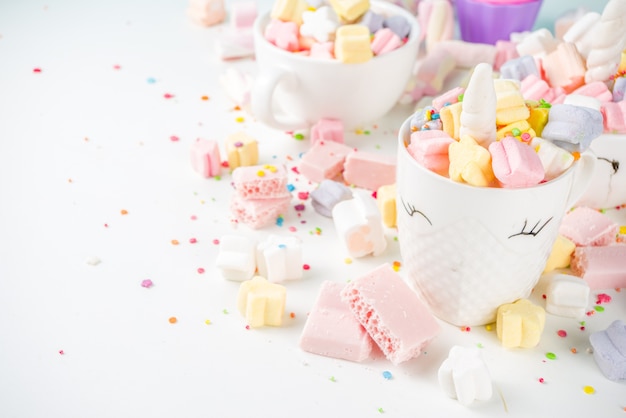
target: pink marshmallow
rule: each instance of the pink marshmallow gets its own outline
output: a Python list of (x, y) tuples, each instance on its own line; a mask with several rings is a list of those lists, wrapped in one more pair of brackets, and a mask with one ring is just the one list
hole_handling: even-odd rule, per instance
[(350, 310), (349, 305), (341, 299), (341, 292), (346, 285), (329, 281), (324, 281), (314, 304), (307, 317), (298, 345), (305, 351), (324, 356), (359, 362), (363, 361), (369, 358), (373, 345), (372, 339)]
[(495, 59), (493, 65), (493, 70), (499, 71), (500, 68), (504, 63), (519, 57), (519, 54), (516, 47), (516, 45), (513, 41), (498, 40), (495, 45), (496, 49), (496, 54)]
[(521, 81), (520, 90), (524, 99), (538, 101), (541, 99), (551, 103), (556, 96), (553, 89), (548, 84), (548, 83), (534, 74), (530, 74)]
[(297, 24), (291, 21), (283, 21), (276, 19), (272, 19), (267, 26), (264, 34), (267, 40), (279, 48), (292, 52), (295, 52), (299, 50), (299, 28)]
[(412, 155), (415, 160), (429, 170), (445, 175), (447, 174), (449, 167), (448, 147), (455, 140), (445, 132), (440, 130), (422, 130), (411, 133), (411, 141), (406, 150)]
[(357, 187), (375, 191), (382, 186), (393, 184), (396, 180), (396, 160), (395, 156), (380, 155), (380, 154), (363, 151), (353, 151), (346, 156), (343, 175), (346, 182)]
[(489, 145), (489, 149), (492, 159), (492, 166), (494, 174), (503, 187), (516, 188), (533, 186), (540, 183), (544, 178), (545, 174), (543, 166), (539, 157), (535, 151), (529, 146), (512, 137), (506, 137), (499, 141), (493, 142)]
[(287, 186), (287, 173), (284, 165), (267, 165), (260, 165), (239, 167), (234, 170), (232, 174), (232, 180), (236, 193), (243, 199), (269, 199), (282, 198), (290, 195)]
[(426, 51), (430, 52), (434, 46), (439, 42), (453, 39), (455, 27), (453, 7), (449, 0), (423, 0), (418, 3), (417, 17), (422, 29), (421, 34), (421, 38), (425, 41)]
[(604, 132), (609, 133), (626, 133), (626, 99), (619, 102), (607, 102), (601, 105), (601, 112), (603, 116)]
[(230, 207), (231, 213), (237, 222), (244, 224), (255, 230), (276, 222), (279, 216), (287, 214), (291, 200), (291, 195), (279, 198), (265, 199), (244, 199), (237, 194), (233, 194), (230, 203)]
[(340, 120), (330, 119), (321, 119), (311, 127), (310, 133), (312, 145), (319, 140), (325, 140), (332, 141), (344, 144), (344, 137), (343, 124)]
[(398, 364), (419, 356), (424, 349), (440, 331), (440, 326), (428, 308), (417, 295), (392, 268), (389, 264), (383, 264), (369, 273), (350, 282), (341, 292), (342, 300), (349, 304), (350, 309), (388, 359), (394, 364)]
[(204, 177), (207, 178), (219, 175), (221, 171), (221, 161), (218, 144), (214, 141), (202, 139), (198, 139), (193, 144), (191, 148), (191, 155), (190, 155), (192, 167), (194, 170)]
[(456, 67), (456, 60), (447, 50), (440, 48), (436, 48), (425, 56), (423, 59), (416, 61), (417, 69), (415, 77), (418, 83), (423, 86), (422, 94), (429, 95), (434, 95), (440, 93), (446, 78)]
[(215, 45), (216, 52), (218, 57), (223, 60), (227, 60), (245, 58), (254, 56), (254, 43), (253, 34), (251, 29), (235, 30), (231, 28), (225, 28), (225, 30), (218, 32)]
[(334, 42), (324, 42), (322, 43), (313, 43), (310, 48), (309, 55), (311, 58), (324, 59), (334, 59)]
[(438, 111), (443, 107), (447, 105), (452, 104), (459, 102), (459, 98), (465, 91), (464, 87), (457, 86), (451, 89), (432, 99), (432, 106)]
[(445, 50), (455, 58), (457, 67), (466, 68), (472, 68), (481, 63), (486, 63), (493, 66), (494, 65), (497, 51), (494, 45), (474, 43), (457, 40), (450, 40), (437, 43), (434, 49), (442, 48)]
[(231, 20), (231, 26), (235, 29), (248, 29), (252, 28), (254, 21), (257, 16), (257, 11), (256, 2), (248, 0), (249, 1), (239, 1), (233, 2), (230, 9)]
[(559, 229), (559, 234), (567, 238), (580, 247), (589, 246), (602, 246), (614, 243), (619, 229), (619, 225), (607, 216), (594, 209), (586, 207), (579, 207), (564, 216)]
[(562, 42), (558, 44), (557, 48), (553, 51), (545, 56), (542, 60), (546, 78), (552, 87), (562, 87), (565, 91), (569, 93), (584, 84), (585, 71), (586, 71), (585, 61), (576, 48), (574, 44)]
[(571, 94), (578, 95), (582, 95), (597, 98), (601, 103), (610, 102), (613, 100), (613, 95), (604, 82), (600, 81), (593, 81), (583, 85), (574, 90)]
[(187, 14), (191, 20), (200, 25), (205, 26), (212, 26), (221, 22), (225, 19), (226, 15), (224, 0), (190, 0), (188, 9), (187, 10)]
[(373, 39), (371, 43), (371, 48), (374, 55), (381, 55), (385, 53), (389, 52), (400, 47), (403, 43), (402, 39), (395, 34), (390, 28), (384, 28), (377, 31), (374, 35)]
[(346, 157), (353, 150), (349, 146), (332, 141), (322, 140), (318, 140), (313, 145), (301, 158), (299, 166), (299, 172), (311, 181), (320, 182), (325, 179), (329, 179), (333, 180), (339, 176), (343, 170)]
[(591, 290), (626, 288), (626, 249), (626, 245), (622, 244), (615, 244), (604, 246), (588, 246), (576, 248), (572, 257), (571, 268), (574, 274), (580, 277), (587, 282)]

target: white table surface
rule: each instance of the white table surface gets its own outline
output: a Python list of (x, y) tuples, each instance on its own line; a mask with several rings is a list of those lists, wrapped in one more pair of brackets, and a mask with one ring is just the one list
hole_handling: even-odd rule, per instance
[[(285, 163), (291, 169), (309, 145), (284, 132), (267, 128), (233, 106), (217, 80), (230, 66), (255, 74), (254, 60), (220, 62), (214, 51), (215, 36), (225, 25), (202, 29), (185, 16), (186, 1), (163, 0), (111, 1), (0, 1), (0, 417), (374, 417), (431, 417), (626, 416), (626, 382), (611, 382), (602, 375), (589, 352), (589, 334), (606, 328), (613, 320), (626, 318), (626, 292), (606, 291), (613, 298), (604, 311), (588, 317), (583, 332), (578, 321), (549, 315), (541, 342), (535, 349), (503, 349), (494, 332), (478, 326), (466, 332), (442, 322), (443, 332), (420, 357), (395, 367), (383, 357), (357, 364), (305, 353), (296, 344), (322, 280), (346, 282), (385, 262), (401, 261), (394, 230), (387, 230), (389, 247), (384, 255), (345, 262), (346, 255), (336, 237), (331, 221), (313, 212), (309, 199), (300, 217), (292, 207), (283, 224), (253, 231), (229, 222), (230, 175), (225, 170), (220, 180), (202, 178), (190, 169), (189, 148), (198, 136), (223, 143), (226, 136), (241, 129), (260, 141), (260, 163)], [(304, 262), (310, 266), (301, 281), (287, 283), (287, 314), (283, 326), (249, 330), (236, 308), (237, 283), (224, 280), (213, 264), (219, 247), (213, 241), (231, 232), (261, 239), (271, 233), (295, 235), (304, 240)], [(495, 385), (493, 399), (466, 407), (445, 396), (437, 384), (437, 369), (453, 345), (481, 346)], [(362, 127), (370, 134), (346, 133), (346, 142), (361, 149), (395, 154), (395, 133), (412, 108), (399, 106), (375, 124)], [(293, 205), (299, 203), (296, 193), (316, 186), (290, 171), (290, 181), (295, 187)], [(626, 225), (624, 210), (609, 214)], [(155, 283), (149, 290), (140, 285), (145, 278)], [(595, 394), (585, 394), (584, 386), (595, 387)], [(532, 297), (542, 305), (540, 289)], [(547, 360), (546, 352), (556, 353), (556, 360)], [(567, 338), (556, 336), (559, 329), (567, 331)], [(384, 379), (382, 371), (391, 371), (392, 379)]]

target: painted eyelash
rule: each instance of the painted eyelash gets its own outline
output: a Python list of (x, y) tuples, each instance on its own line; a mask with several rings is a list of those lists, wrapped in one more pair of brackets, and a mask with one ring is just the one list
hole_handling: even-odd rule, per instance
[(426, 219), (428, 223), (432, 226), (432, 222), (430, 220), (425, 214), (418, 210), (413, 206), (405, 202), (403, 198), (401, 196), (401, 201), (404, 208), (408, 215), (412, 217), (415, 213), (417, 213)]
[(529, 235), (535, 236), (539, 234), (544, 227), (554, 218), (552, 217), (551, 216), (548, 220), (543, 223), (539, 228), (540, 229), (536, 229), (539, 225), (541, 221), (537, 221), (537, 222), (532, 228), (530, 231), (526, 231), (526, 228), (528, 224), (528, 220), (524, 220), (524, 225), (521, 232), (511, 235), (507, 238), (511, 238), (517, 236), (524, 235), (528, 236)]
[(615, 174), (618, 172), (620, 164), (620, 162), (616, 160), (609, 160), (608, 158), (602, 157), (598, 157), (599, 160), (602, 160), (608, 162), (611, 166), (613, 170), (613, 174)]

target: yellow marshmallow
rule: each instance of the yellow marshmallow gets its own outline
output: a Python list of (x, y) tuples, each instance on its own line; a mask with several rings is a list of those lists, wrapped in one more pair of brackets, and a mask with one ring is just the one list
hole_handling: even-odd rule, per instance
[(536, 135), (535, 131), (531, 127), (527, 120), (519, 120), (500, 128), (496, 132), (496, 139), (500, 140), (506, 136), (516, 136), (511, 132), (515, 129), (519, 130), (522, 133), (526, 133), (530, 134), (530, 139), (524, 142), (530, 142)]
[(491, 156), (488, 150), (480, 145), (471, 137), (466, 135), (461, 138), (459, 142), (454, 142), (449, 145), (449, 158), (450, 162), (449, 171), (449, 177), (454, 181), (467, 183), (475, 186), (486, 187), (495, 179), (491, 163)]
[(334, 52), (335, 57), (340, 61), (344, 63), (359, 63), (368, 61), (373, 57), (373, 53), (371, 49), (370, 38), (370, 33), (368, 27), (364, 25), (352, 24), (354, 25), (346, 25), (339, 27), (336, 33)]
[(440, 108), (440, 117), (442, 124), (443, 131), (447, 133), (451, 137), (458, 141), (460, 136), (459, 132), (460, 128), (460, 119), (462, 108), (462, 102), (459, 102)]
[(250, 327), (258, 327), (266, 325), (273, 326), (280, 326), (282, 323), (282, 318), (285, 310), (286, 290), (284, 286), (269, 282), (264, 278), (260, 276), (256, 276), (251, 279), (241, 283), (237, 298), (237, 306), (239, 311), (246, 319)]
[(494, 82), (497, 100), (496, 105), (496, 125), (506, 125), (518, 120), (524, 120), (529, 117), (530, 111), (526, 106), (525, 101), (519, 87), (519, 85), (516, 81), (507, 79), (496, 79)]
[(366, 12), (370, 7), (369, 0), (330, 0), (330, 4), (333, 9), (338, 16), (347, 22), (354, 22)]
[(559, 268), (567, 268), (570, 264), (572, 254), (576, 248), (575, 243), (562, 235), (558, 235), (555, 241), (543, 272), (546, 273)]
[(543, 129), (548, 122), (549, 108), (541, 107), (530, 107), (530, 115), (527, 120), (531, 127), (535, 132), (536, 136), (541, 136)]
[(501, 305), (497, 310), (497, 335), (504, 348), (512, 348), (516, 347), (529, 348), (534, 347), (538, 344), (545, 325), (545, 310), (525, 299), (521, 299), (513, 303)]
[(377, 205), (381, 214), (383, 224), (387, 227), (392, 228), (396, 226), (397, 213), (396, 210), (396, 184), (395, 184), (381, 186), (377, 191)]
[(291, 21), (299, 25), (302, 25), (302, 13), (308, 9), (307, 3), (303, 0), (275, 0), (270, 16), (271, 18), (283, 21)]
[(238, 132), (227, 137), (225, 147), (230, 171), (241, 166), (250, 166), (258, 164), (258, 144), (255, 139), (242, 132)]

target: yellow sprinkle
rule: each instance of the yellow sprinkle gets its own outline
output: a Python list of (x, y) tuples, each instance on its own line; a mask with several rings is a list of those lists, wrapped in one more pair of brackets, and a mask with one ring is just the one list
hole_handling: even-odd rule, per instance
[(211, 320), (207, 319), (206, 318), (205, 323), (206, 325), (210, 325), (212, 323)]
[(262, 177), (266, 176), (265, 175), (265, 172), (263, 170), (259, 170), (257, 173), (257, 176)]
[(492, 324), (487, 324), (486, 326), (485, 324), (485, 329), (488, 331), (492, 331), (493, 327), (492, 328)]
[(593, 394), (595, 393), (595, 389), (591, 386), (585, 386), (584, 385), (583, 390), (586, 394)]
[(619, 232), (621, 234), (626, 235), (626, 225), (622, 225), (621, 227), (620, 225)]
[(356, 129), (355, 132), (358, 136), (359, 135), (363, 134), (363, 131), (360, 129)]
[(179, 241), (175, 239), (173, 239), (172, 241), (171, 239), (171, 244), (174, 245), (179, 245)]
[(352, 259), (350, 258), (345, 258), (344, 263), (346, 264), (350, 264), (352, 263)]
[(245, 121), (244, 117), (240, 116), (238, 117), (236, 117), (235, 121), (239, 123), (241, 123)]

